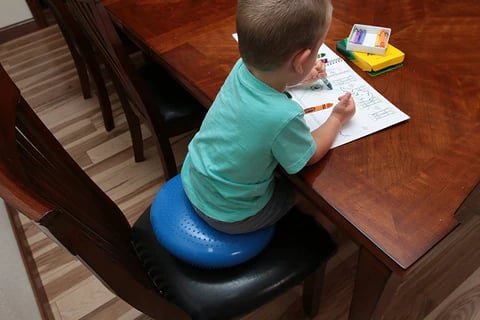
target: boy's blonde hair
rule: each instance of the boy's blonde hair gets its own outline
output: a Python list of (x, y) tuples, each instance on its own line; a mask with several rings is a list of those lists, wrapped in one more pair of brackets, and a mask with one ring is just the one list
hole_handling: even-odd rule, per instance
[(313, 49), (320, 39), (324, 37), (329, 27), (333, 8), (330, 0), (238, 0), (236, 20), (236, 24), (240, 54), (244, 62), (248, 65), (259, 70), (267, 71), (275, 69), (287, 61), (295, 51), (307, 48)]

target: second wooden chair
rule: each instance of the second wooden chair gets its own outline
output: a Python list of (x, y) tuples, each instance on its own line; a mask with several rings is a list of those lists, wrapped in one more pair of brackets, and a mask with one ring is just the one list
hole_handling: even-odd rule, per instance
[(206, 112), (205, 108), (200, 104), (163, 69), (159, 65), (152, 63), (147, 63), (137, 70), (129, 57), (109, 16), (101, 1), (95, 0), (67, 0), (68, 7), (92, 42), (103, 56), (113, 74), (113, 80), (126, 115), (130, 130), (136, 161), (141, 161), (143, 157), (143, 141), (139, 120), (145, 123), (155, 138), (155, 142), (159, 151), (166, 180), (178, 174), (177, 166), (171, 144), (169, 139), (173, 137), (199, 128)]

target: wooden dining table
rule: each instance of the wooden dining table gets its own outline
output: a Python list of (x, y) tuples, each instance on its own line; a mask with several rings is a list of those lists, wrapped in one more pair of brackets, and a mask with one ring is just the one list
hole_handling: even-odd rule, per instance
[[(349, 314), (350, 319), (379, 319), (405, 275), (417, 263), (459, 224), (455, 213), (480, 181), (480, 88), (478, 77), (480, 70), (480, 18), (480, 2), (476, 0), (460, 0), (453, 2), (399, 0), (395, 1), (333, 1), (334, 9), (332, 23), (325, 42), (333, 50), (337, 40), (347, 37), (354, 23), (391, 27), (390, 42), (406, 54), (403, 67), (372, 78), (348, 62), (366, 81), (396, 106), (410, 116), (409, 120), (332, 150), (319, 162), (290, 177), (297, 187), (321, 208), (327, 217), (359, 245), (358, 267)], [(232, 35), (235, 31), (236, 0), (102, 0), (113, 20), (147, 55), (166, 68), (208, 109), (239, 55), (237, 44)]]

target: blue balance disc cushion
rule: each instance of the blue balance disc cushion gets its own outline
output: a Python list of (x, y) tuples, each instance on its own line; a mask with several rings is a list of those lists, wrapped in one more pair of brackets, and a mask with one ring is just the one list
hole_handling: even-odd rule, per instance
[(274, 235), (274, 225), (251, 233), (232, 235), (221, 232), (211, 227), (199, 217), (192, 207), (184, 191), (180, 176), (179, 174), (165, 183), (156, 196), (151, 206), (151, 222), (155, 235), (162, 246), (179, 259), (196, 266), (206, 268), (222, 268), (237, 265), (250, 259), (262, 251)]

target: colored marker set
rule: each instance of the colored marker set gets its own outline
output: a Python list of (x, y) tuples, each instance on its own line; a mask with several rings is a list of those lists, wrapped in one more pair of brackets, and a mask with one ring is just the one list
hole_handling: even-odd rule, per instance
[(365, 29), (359, 29), (355, 28), (353, 32), (353, 36), (352, 41), (354, 44), (362, 44), (365, 38), (365, 36), (367, 32)]
[(391, 32), (390, 28), (367, 25), (355, 24), (352, 29), (348, 38), (347, 46), (347, 50), (352, 51), (364, 52), (369, 53), (381, 55), (385, 54)]

